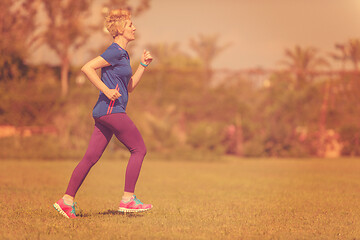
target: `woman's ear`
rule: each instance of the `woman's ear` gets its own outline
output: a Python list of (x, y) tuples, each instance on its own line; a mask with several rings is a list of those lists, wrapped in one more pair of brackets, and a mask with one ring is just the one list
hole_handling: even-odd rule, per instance
[(123, 35), (124, 31), (124, 28), (120, 29), (122, 28), (120, 27), (117, 28), (118, 34), (119, 35)]
[(126, 27), (129, 23), (129, 21), (127, 20), (125, 21), (124, 22), (119, 24), (117, 28), (118, 32), (118, 35), (123, 35), (124, 31)]

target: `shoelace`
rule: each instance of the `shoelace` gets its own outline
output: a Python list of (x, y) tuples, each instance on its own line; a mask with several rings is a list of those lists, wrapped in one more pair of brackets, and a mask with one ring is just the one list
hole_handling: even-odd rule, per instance
[(134, 194), (134, 200), (138, 206), (138, 204), (143, 204), (139, 199), (138, 200)]
[(72, 209), (71, 213), (73, 213), (76, 217), (75, 208), (77, 208), (77, 202), (74, 202), (72, 206)]

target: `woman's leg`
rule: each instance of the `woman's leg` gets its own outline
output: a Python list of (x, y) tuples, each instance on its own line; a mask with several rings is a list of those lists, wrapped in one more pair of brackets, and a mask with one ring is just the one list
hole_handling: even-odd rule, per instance
[(95, 126), (89, 143), (88, 148), (83, 158), (76, 167), (73, 172), (67, 188), (65, 198), (69, 196), (74, 197), (84, 180), (93, 165), (99, 160), (110, 140), (113, 134), (111, 130), (99, 122), (98, 119), (95, 119)]
[(132, 196), (134, 192), (136, 183), (138, 179), (140, 172), (143, 160), (146, 154), (146, 147), (142, 137), (135, 125), (126, 113), (117, 113), (104, 116), (100, 118), (101, 123), (111, 129), (120, 142), (122, 142), (129, 150), (131, 154), (126, 171), (124, 192)]

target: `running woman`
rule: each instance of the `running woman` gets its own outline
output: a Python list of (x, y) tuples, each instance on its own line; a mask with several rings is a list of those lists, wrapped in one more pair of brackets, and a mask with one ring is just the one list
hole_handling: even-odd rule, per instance
[[(118, 9), (110, 12), (105, 21), (105, 26), (114, 39), (112, 43), (103, 54), (91, 60), (83, 66), (81, 70), (85, 74), (92, 84), (100, 90), (99, 98), (93, 110), (93, 115), (95, 122), (95, 126), (89, 144), (88, 148), (83, 158), (76, 167), (73, 172), (64, 196), (53, 205), (56, 210), (66, 218), (76, 218), (74, 202), (74, 198), (78, 190), (91, 168), (100, 158), (113, 135), (128, 148), (131, 154), (126, 171), (124, 193), (120, 203), (118, 211), (123, 212), (138, 212), (150, 210), (153, 206), (149, 204), (143, 204), (134, 194), (135, 187), (141, 168), (143, 160), (146, 154), (146, 147), (140, 133), (132, 121), (126, 113), (126, 108), (128, 100), (128, 92), (132, 92), (138, 84), (146, 68), (152, 62), (152, 55), (145, 49), (141, 57), (141, 61), (135, 73), (132, 75), (129, 56), (126, 50), (128, 43), (135, 39), (134, 33), (136, 29), (131, 20), (131, 16), (129, 10)], [(95, 71), (101, 67), (101, 80)]]

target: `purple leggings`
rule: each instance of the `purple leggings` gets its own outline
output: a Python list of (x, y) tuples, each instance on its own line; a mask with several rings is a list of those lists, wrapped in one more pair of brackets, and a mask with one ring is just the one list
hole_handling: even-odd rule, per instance
[(93, 165), (99, 160), (112, 137), (114, 133), (117, 139), (125, 145), (129, 150), (131, 154), (126, 170), (124, 191), (129, 192), (134, 192), (135, 187), (141, 168), (143, 160), (146, 154), (146, 147), (140, 133), (132, 121), (126, 113), (115, 113), (100, 117), (95, 119), (95, 126), (89, 144), (88, 148), (83, 158), (76, 167), (73, 172), (67, 189), (66, 194), (74, 197), (79, 188)]

